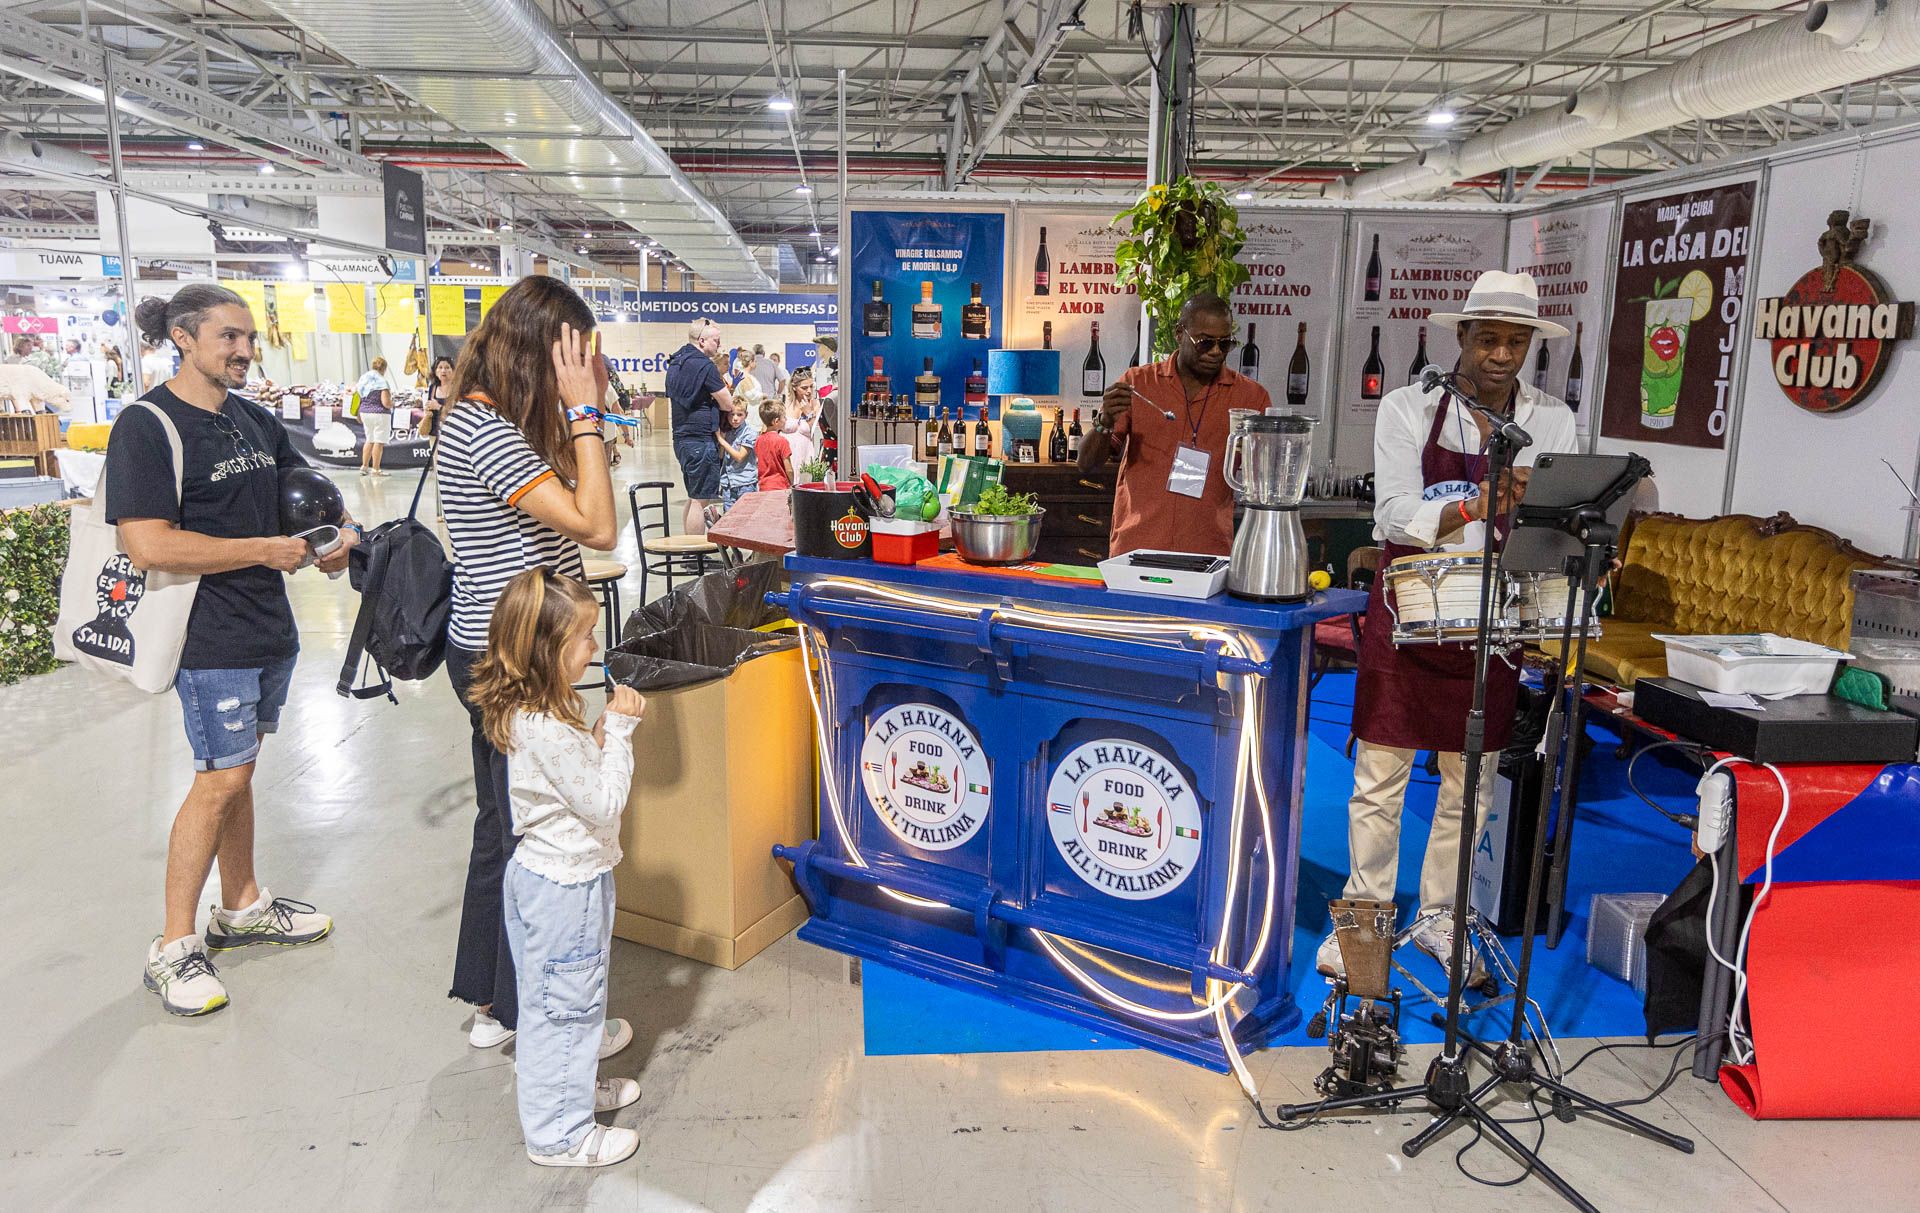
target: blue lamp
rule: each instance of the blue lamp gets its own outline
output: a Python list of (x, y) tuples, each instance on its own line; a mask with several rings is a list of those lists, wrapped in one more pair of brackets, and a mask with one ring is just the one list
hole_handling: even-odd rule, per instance
[[(1056, 396), (1060, 393), (1061, 379), (1060, 351), (1051, 349), (995, 349), (988, 352), (988, 394), (997, 397)], [(1003, 403), (1000, 414), (1004, 442), (1010, 450), (1013, 443), (1023, 441), (1038, 443), (1043, 425), (1040, 412), (1029, 403), (1019, 409)]]

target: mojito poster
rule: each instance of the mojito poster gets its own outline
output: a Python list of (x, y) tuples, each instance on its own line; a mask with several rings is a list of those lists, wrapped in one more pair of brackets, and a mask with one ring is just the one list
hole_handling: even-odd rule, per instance
[(1749, 181), (1631, 201), (1624, 205), (1610, 328), (1601, 433), (1615, 439), (1723, 449), (1731, 417), (1737, 336), (1744, 308), (1755, 182)]

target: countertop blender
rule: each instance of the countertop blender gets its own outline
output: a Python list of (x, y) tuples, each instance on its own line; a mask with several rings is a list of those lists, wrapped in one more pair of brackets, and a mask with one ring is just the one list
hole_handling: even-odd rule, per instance
[(1253, 600), (1283, 602), (1304, 600), (1311, 595), (1306, 544), (1299, 513), (1311, 466), (1314, 418), (1236, 410), (1231, 419), (1222, 475), (1244, 509), (1235, 532), (1226, 587), (1232, 595)]

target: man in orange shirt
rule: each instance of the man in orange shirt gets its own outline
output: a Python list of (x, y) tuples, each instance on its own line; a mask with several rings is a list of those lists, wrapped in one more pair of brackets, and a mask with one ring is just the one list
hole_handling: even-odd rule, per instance
[(1120, 456), (1110, 555), (1145, 549), (1229, 555), (1233, 536), (1233, 499), (1223, 475), (1231, 411), (1244, 409), (1263, 412), (1271, 402), (1261, 385), (1226, 368), (1227, 355), (1237, 344), (1230, 304), (1214, 294), (1200, 294), (1184, 303), (1175, 327), (1176, 347), (1173, 356), (1127, 371), (1106, 390), (1092, 432), (1083, 440), (1077, 466), (1086, 471), (1104, 464), (1116, 449)]

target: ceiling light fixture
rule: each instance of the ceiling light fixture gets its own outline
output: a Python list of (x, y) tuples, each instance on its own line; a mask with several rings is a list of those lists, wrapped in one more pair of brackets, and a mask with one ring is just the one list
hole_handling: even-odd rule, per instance
[(499, 224), (497, 230), (501, 233), (510, 233), (513, 229), (512, 221), (503, 219)]
[(796, 187), (794, 192), (799, 195), (805, 196), (809, 196), (813, 194), (813, 187), (803, 182), (803, 183)]
[(276, 171), (275, 167), (272, 163), (268, 162), (260, 165), (257, 172), (261, 175), (273, 175)]
[(1452, 125), (1458, 118), (1457, 112), (1448, 101), (1442, 100), (1425, 116), (1425, 124), (1434, 127), (1444, 127)]
[(771, 111), (781, 113), (792, 112), (795, 108), (794, 102), (780, 94), (775, 94), (767, 101), (767, 108)]
[(1235, 197), (1237, 201), (1248, 201), (1252, 200), (1254, 196), (1252, 192), (1247, 190), (1243, 190), (1236, 193)]
[(206, 145), (202, 142), (198, 140), (191, 140), (186, 145), (187, 150), (195, 152), (202, 152), (206, 150)]

